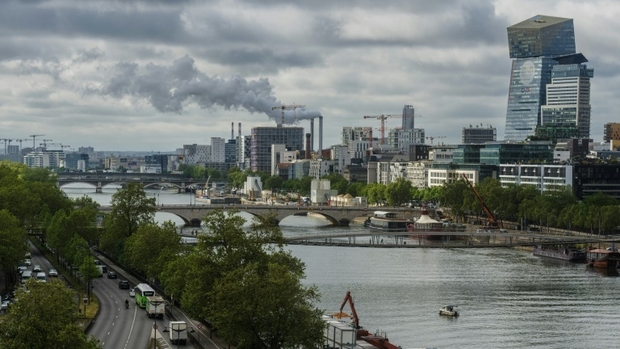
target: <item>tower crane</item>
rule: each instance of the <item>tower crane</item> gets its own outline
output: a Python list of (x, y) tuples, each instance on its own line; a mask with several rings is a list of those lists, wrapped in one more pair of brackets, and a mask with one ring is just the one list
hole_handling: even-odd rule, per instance
[(42, 141), (44, 142), (39, 144), (43, 146), (43, 148), (47, 148), (47, 142), (50, 142), (54, 140), (51, 139), (43, 139)]
[(12, 139), (0, 139), (0, 141), (3, 141), (4, 143), (4, 151), (3, 155), (7, 155), (7, 141), (10, 147), (10, 142), (14, 140)]
[(41, 137), (45, 135), (43, 134), (32, 134), (34, 135), (29, 135), (29, 137), (31, 137), (33, 141), (33, 152), (36, 148), (35, 144), (36, 138), (37, 137)]
[(371, 118), (379, 119), (381, 121), (381, 125), (380, 129), (381, 133), (381, 144), (385, 144), (385, 120), (389, 118), (396, 118), (394, 117), (402, 118), (402, 115), (396, 114), (390, 114), (384, 115), (386, 114), (382, 114), (378, 115), (368, 115), (364, 116), (364, 119)]
[(277, 123), (277, 127), (282, 127), (284, 124), (285, 119), (284, 117), (284, 113), (286, 109), (291, 109), (293, 110), (297, 108), (305, 108), (306, 106), (307, 105), (303, 105), (291, 104), (292, 105), (287, 105), (273, 106), (272, 109), (273, 110), (281, 109), (282, 110), (280, 123)]
[(433, 140), (436, 139), (446, 138), (446, 136), (438, 136), (432, 137), (434, 136), (430, 136), (425, 138), (430, 139), (431, 143), (432, 144), (433, 144)]
[(29, 139), (17, 139), (16, 142), (17, 140), (20, 144), (20, 152), (23, 148), (22, 143), (24, 141), (28, 141), (31, 139), (27, 138)]

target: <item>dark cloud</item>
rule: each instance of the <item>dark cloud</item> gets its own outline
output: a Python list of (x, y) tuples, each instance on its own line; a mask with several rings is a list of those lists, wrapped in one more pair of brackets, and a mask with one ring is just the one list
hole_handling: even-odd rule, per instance
[(72, 6), (68, 3), (61, 3), (56, 6), (40, 6), (10, 1), (0, 3), (0, 34), (17, 36), (28, 35), (102, 38), (124, 40), (148, 40), (154, 42), (176, 42), (183, 41), (186, 35), (180, 16), (181, 8), (149, 8), (129, 6), (118, 8), (111, 6), (104, 9), (98, 7)]
[(213, 62), (224, 65), (239, 66), (246, 66), (245, 70), (250, 70), (256, 73), (275, 73), (282, 69), (297, 67), (303, 68), (315, 66), (323, 63), (322, 56), (314, 52), (307, 52), (302, 48), (288, 52), (275, 51), (268, 48), (255, 48), (245, 47), (247, 48), (219, 49), (209, 50), (202, 54), (202, 56)]

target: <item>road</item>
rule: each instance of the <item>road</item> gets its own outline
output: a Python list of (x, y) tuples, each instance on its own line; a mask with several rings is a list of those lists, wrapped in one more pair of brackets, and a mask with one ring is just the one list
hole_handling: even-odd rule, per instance
[[(100, 340), (103, 348), (118, 349), (144, 348), (153, 334), (154, 319), (147, 317), (144, 309), (140, 308), (130, 296), (128, 289), (119, 289), (118, 281), (122, 279), (128, 279), (132, 289), (137, 281), (127, 277), (125, 272), (111, 265), (110, 262), (101, 258), (108, 266), (108, 270), (115, 270), (118, 274), (118, 279), (108, 279), (105, 275), (92, 281), (92, 292), (98, 297), (100, 305), (100, 311), (97, 317), (89, 329), (87, 334)], [(43, 271), (47, 273), (53, 266), (34, 245), (30, 243), (31, 258), (32, 264), (28, 270), (33, 270), (34, 265), (40, 265)], [(168, 320), (157, 319), (158, 330), (157, 338), (165, 338), (166, 342), (170, 345), (163, 330), (168, 326)], [(129, 299), (129, 309), (125, 309), (124, 302)], [(189, 349), (195, 348), (189, 342), (184, 348)]]

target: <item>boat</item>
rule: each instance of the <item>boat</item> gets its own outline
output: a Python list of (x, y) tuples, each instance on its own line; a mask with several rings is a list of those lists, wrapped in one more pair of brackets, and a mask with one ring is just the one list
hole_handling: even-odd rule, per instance
[(458, 317), (459, 315), (458, 311), (455, 308), (458, 306), (451, 305), (447, 305), (440, 308), (439, 313), (439, 315), (446, 316), (454, 317)]
[(364, 223), (364, 226), (369, 228), (374, 229), (390, 232), (405, 232), (409, 230), (410, 226), (413, 222), (411, 220), (397, 216), (397, 214), (393, 212), (383, 211), (375, 211), (372, 216)]
[(562, 247), (540, 246), (536, 246), (533, 251), (534, 256), (550, 258), (568, 261), (573, 262), (586, 262), (586, 252), (582, 250), (572, 247)]
[[(342, 304), (339, 311), (335, 313), (327, 315), (323, 315), (323, 319), (326, 323), (326, 329), (324, 332), (324, 348), (358, 348), (395, 349), (401, 349), (401, 347), (390, 342), (387, 333), (378, 330), (372, 333), (360, 325), (354, 303), (350, 291), (348, 291)], [(342, 311), (348, 302), (351, 310), (351, 314)]]
[(611, 248), (601, 249), (602, 248), (588, 250), (586, 253), (586, 258), (588, 265), (594, 267), (599, 268), (616, 269), (620, 260), (620, 253), (616, 248), (610, 247)]

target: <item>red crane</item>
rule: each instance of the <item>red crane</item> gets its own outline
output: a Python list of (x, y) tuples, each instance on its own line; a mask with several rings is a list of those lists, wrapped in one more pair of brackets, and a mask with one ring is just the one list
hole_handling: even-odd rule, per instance
[(483, 226), (483, 228), (488, 229), (497, 229), (498, 227), (498, 222), (497, 222), (495, 217), (489, 208), (487, 207), (482, 198), (471, 183), (467, 177), (463, 172), (462, 176), (470, 187), (474, 193), (478, 200), (482, 208), (486, 214), (488, 219), (488, 223), (487, 226)]
[(396, 114), (392, 114), (384, 115), (386, 114), (383, 114), (379, 115), (370, 115), (364, 116), (364, 119), (371, 118), (379, 119), (381, 121), (381, 125), (380, 129), (381, 133), (381, 144), (385, 144), (385, 120), (389, 118), (396, 118), (394, 117), (402, 118), (402, 115)]
[(339, 313), (334, 314), (333, 316), (339, 319), (343, 317), (348, 317), (350, 316), (342, 311), (346, 304), (349, 303), (351, 309), (354, 328), (357, 330), (356, 334), (356, 338), (364, 341), (370, 344), (379, 349), (400, 349), (400, 347), (390, 343), (388, 338), (383, 334), (375, 333), (377, 334), (371, 334), (365, 329), (359, 325), (359, 320), (350, 291), (347, 291), (345, 298), (342, 303), (340, 309)]

